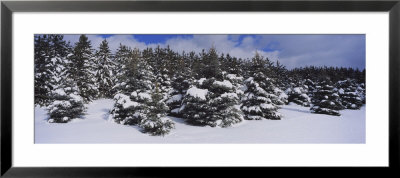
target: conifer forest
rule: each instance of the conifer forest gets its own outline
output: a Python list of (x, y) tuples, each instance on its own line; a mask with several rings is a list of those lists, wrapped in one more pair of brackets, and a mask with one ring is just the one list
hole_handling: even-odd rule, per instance
[[(243, 58), (219, 51), (217, 45), (212, 45), (200, 51), (176, 51), (167, 45), (140, 49), (134, 46), (127, 46), (122, 41), (116, 49), (112, 50), (106, 37), (98, 46), (94, 46), (87, 35), (80, 35), (77, 42), (71, 43), (59, 34), (34, 35), (34, 70), (35, 140), (44, 143), (60, 142), (68, 138), (71, 143), (88, 141), (97, 137), (94, 133), (99, 133), (98, 137), (111, 137), (101, 139), (97, 142), (136, 142), (135, 137), (140, 138), (138, 143), (154, 140), (158, 143), (183, 143), (196, 142), (197, 137), (203, 138), (202, 143), (233, 142), (237, 143), (246, 142), (259, 143), (256, 138), (265, 139), (269, 136), (273, 143), (286, 142), (290, 143), (339, 142), (365, 142), (366, 70), (357, 68), (319, 65), (308, 65), (289, 68), (282, 64), (280, 60), (272, 60), (254, 48), (251, 58)], [(322, 140), (330, 135), (335, 135), (345, 139)], [(89, 135), (85, 141), (85, 132)], [(362, 135), (356, 138), (353, 135)]]

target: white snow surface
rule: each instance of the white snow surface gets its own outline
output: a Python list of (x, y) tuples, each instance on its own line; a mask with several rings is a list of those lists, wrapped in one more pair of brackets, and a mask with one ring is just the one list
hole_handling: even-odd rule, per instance
[(229, 79), (234, 80), (243, 80), (243, 77), (239, 77), (235, 74), (228, 74), (225, 76)]
[(207, 79), (205, 78), (200, 78), (198, 81), (200, 86), (201, 84), (202, 86), (203, 82)]
[(214, 80), (213, 85), (215, 85), (228, 88), (232, 88), (233, 86), (231, 82), (227, 80), (223, 80), (225, 81), (220, 82), (222, 81), (215, 81)]
[(175, 102), (183, 100), (182, 99), (182, 95), (180, 94), (176, 94), (178, 95), (173, 95), (173, 96), (165, 102), (168, 104)]
[(294, 93), (297, 94), (301, 94), (302, 93), (300, 88), (298, 87), (297, 87), (293, 89)]
[(75, 119), (68, 123), (49, 123), (46, 121), (48, 117), (45, 108), (35, 107), (35, 143), (125, 143), (201, 143), (205, 144), (210, 143), (365, 143), (365, 105), (359, 110), (340, 110), (341, 116), (334, 116), (318, 114), (312, 114), (308, 107), (299, 106), (295, 104), (285, 105), (278, 110), (283, 116), (282, 120), (246, 120), (241, 123), (228, 128), (219, 128), (192, 126), (185, 123), (181, 118), (169, 117), (175, 124), (176, 129), (171, 130), (170, 134), (163, 136), (152, 136), (140, 132), (138, 126), (129, 126), (107, 121), (109, 110), (113, 107), (114, 101), (110, 99), (100, 99), (88, 104), (88, 108), (87, 115), (82, 119)]
[(131, 101), (129, 96), (122, 94), (119, 94), (115, 95), (114, 99), (116, 99), (118, 104), (121, 104), (122, 105), (124, 109), (131, 107), (136, 107), (140, 105), (140, 104), (134, 101)]
[(148, 93), (142, 92), (138, 94), (139, 98), (144, 99), (152, 100), (151, 99), (151, 95)]
[(208, 90), (206, 89), (200, 89), (196, 87), (191, 87), (193, 88), (188, 89), (186, 94), (191, 96), (199, 98), (203, 100), (206, 100), (206, 96), (208, 92)]
[(237, 94), (235, 93), (225, 93), (220, 96), (222, 97), (231, 98), (238, 99), (239, 98)]
[(67, 94), (65, 93), (64, 89), (57, 89), (52, 92), (55, 94), (61, 95), (62, 96)]

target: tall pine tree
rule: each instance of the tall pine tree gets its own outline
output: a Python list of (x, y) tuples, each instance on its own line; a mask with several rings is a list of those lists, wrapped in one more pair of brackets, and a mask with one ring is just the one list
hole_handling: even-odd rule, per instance
[(115, 64), (112, 58), (111, 49), (110, 51), (109, 46), (107, 40), (103, 40), (95, 56), (96, 56), (96, 64), (95, 73), (96, 83), (98, 87), (99, 94), (100, 96), (98, 97), (108, 98), (112, 97), (114, 93), (113, 88), (115, 79), (114, 78)]
[(278, 108), (279, 108), (276, 104), (277, 97), (272, 91), (268, 92), (264, 89), (266, 88), (272, 90), (273, 88), (271, 80), (265, 74), (266, 71), (265, 68), (267, 65), (267, 61), (261, 56), (256, 52), (255, 56), (252, 58), (252, 62), (249, 69), (249, 73), (250, 77), (245, 80), (245, 87), (244, 96), (242, 99), (242, 104), (241, 108), (245, 115), (245, 119), (250, 120), (256, 120), (267, 119), (278, 120), (281, 118), (281, 114), (277, 112)]
[(313, 98), (312, 99), (312, 106), (310, 109), (312, 113), (321, 114), (326, 114), (331, 115), (340, 116), (339, 110), (341, 110), (345, 108), (342, 104), (339, 96), (336, 89), (331, 85), (331, 83), (330, 79), (326, 79), (326, 80), (321, 82), (319, 86), (315, 87), (317, 88)]
[(71, 65), (72, 65), (71, 69), (72, 77), (77, 83), (80, 92), (80, 96), (82, 96), (86, 102), (90, 101), (96, 98), (98, 94), (98, 89), (96, 85), (95, 86), (96, 81), (94, 69), (95, 63), (95, 59), (92, 52), (91, 43), (86, 35), (81, 35), (78, 42), (75, 45), (73, 56), (71, 58)]
[(149, 112), (146, 113), (146, 118), (142, 119), (139, 126), (143, 129), (143, 132), (148, 133), (152, 135), (160, 135), (162, 136), (169, 133), (171, 129), (172, 129), (174, 128), (174, 124), (170, 119), (166, 117), (167, 111), (169, 110), (168, 106), (164, 103), (163, 94), (159, 92), (158, 85), (156, 82), (156, 87), (154, 91), (152, 92), (151, 96), (151, 100), (147, 102), (147, 104), (149, 108)]

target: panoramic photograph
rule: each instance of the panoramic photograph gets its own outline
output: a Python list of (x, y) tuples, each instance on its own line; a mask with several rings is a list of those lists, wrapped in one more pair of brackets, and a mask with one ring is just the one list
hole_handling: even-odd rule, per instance
[(175, 144), (223, 144), (227, 143), (240, 144), (364, 144), (366, 135), (366, 73), (365, 64), (366, 46), (364, 34), (34, 34), (34, 138), (36, 144), (89, 144), (93, 143), (112, 144)]

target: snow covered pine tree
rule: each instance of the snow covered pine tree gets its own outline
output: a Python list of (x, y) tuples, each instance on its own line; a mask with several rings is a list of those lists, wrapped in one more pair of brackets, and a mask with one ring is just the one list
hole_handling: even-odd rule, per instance
[(35, 105), (46, 106), (52, 102), (51, 92), (60, 85), (60, 81), (64, 80), (65, 76), (61, 74), (67, 66), (67, 60), (68, 54), (70, 47), (63, 39), (63, 35), (39, 35), (35, 37), (35, 53), (34, 57), (35, 63)]
[[(124, 68), (127, 70), (135, 70), (126, 72), (132, 74), (132, 78), (121, 78), (125, 79), (124, 84), (121, 88), (125, 91), (124, 94), (120, 93), (114, 96), (115, 103), (113, 108), (110, 112), (109, 120), (113, 120), (118, 123), (126, 125), (137, 125), (144, 130), (142, 131), (154, 135), (166, 135), (174, 126), (172, 121), (165, 117), (168, 108), (164, 102), (163, 95), (159, 90), (158, 87), (152, 92), (154, 85), (153, 83), (156, 79), (152, 72), (152, 68), (148, 65), (147, 60), (138, 55), (135, 55), (137, 59), (130, 59), (131, 61), (129, 65), (130, 67)], [(128, 91), (132, 91), (130, 95)]]
[(207, 101), (206, 94), (207, 96), (208, 90), (206, 89), (202, 89), (198, 88), (195, 86), (191, 86), (187, 91), (182, 102), (182, 105), (179, 112), (186, 121), (191, 124), (196, 125), (206, 125), (204, 118), (206, 118), (209, 113), (209, 107)]
[(167, 117), (166, 116), (168, 110), (169, 110), (168, 106), (164, 103), (163, 99), (163, 95), (160, 92), (158, 88), (158, 84), (156, 82), (156, 87), (152, 94), (151, 99), (147, 104), (148, 108), (149, 106), (149, 111), (144, 119), (142, 119), (139, 126), (143, 129), (143, 132), (148, 133), (152, 135), (160, 135), (164, 136), (164, 135), (169, 133), (171, 129), (175, 128), (174, 127), (174, 123)]
[(95, 63), (95, 74), (96, 84), (99, 92), (98, 96), (102, 98), (109, 98), (113, 96), (114, 92), (112, 89), (113, 85), (114, 86), (113, 82), (115, 81), (114, 77), (113, 72), (115, 69), (115, 64), (112, 59), (111, 51), (109, 48), (107, 40), (103, 40), (99, 47), (99, 49), (95, 55), (97, 59)]
[(91, 43), (86, 35), (81, 35), (78, 42), (75, 44), (74, 53), (71, 57), (71, 65), (73, 65), (71, 68), (71, 76), (77, 83), (80, 92), (80, 96), (84, 98), (85, 102), (88, 102), (92, 100), (97, 98), (98, 93), (98, 89), (96, 85), (95, 86), (96, 80), (94, 71), (95, 61), (91, 47)]
[(83, 103), (83, 99), (79, 96), (79, 92), (75, 82), (71, 79), (67, 79), (67, 80), (63, 82), (63, 85), (61, 85), (55, 90), (52, 93), (53, 102), (46, 108), (48, 108), (49, 118), (48, 122), (53, 123), (65, 123), (70, 121), (73, 119), (79, 118), (84, 115), (86, 109)]
[(206, 121), (208, 123), (212, 126), (228, 127), (232, 125), (240, 122), (244, 119), (239, 105), (239, 97), (234, 87), (230, 81), (226, 80), (222, 81), (218, 81), (212, 78), (204, 81), (203, 83), (203, 87), (209, 86), (207, 97), (210, 100), (208, 101), (210, 108), (211, 112)]
[(181, 75), (177, 75), (173, 77), (172, 84), (172, 89), (169, 94), (170, 94), (170, 96), (168, 100), (166, 102), (170, 108), (169, 113), (171, 116), (175, 116), (179, 117), (183, 116), (180, 113), (180, 109), (182, 105), (183, 96), (185, 95), (190, 85), (190, 82)]
[(244, 81), (245, 83), (245, 87), (244, 96), (242, 99), (242, 104), (241, 108), (245, 115), (244, 119), (249, 120), (257, 120), (266, 119), (279, 120), (281, 117), (281, 113), (277, 112), (278, 108), (274, 103), (273, 104), (271, 98), (270, 100), (271, 95), (261, 88), (257, 82), (258, 81), (255, 81), (253, 77), (250, 77)]
[(307, 90), (300, 86), (299, 87), (289, 88), (286, 91), (286, 92), (289, 96), (288, 100), (289, 102), (293, 102), (297, 104), (302, 106), (309, 107), (311, 102), (311, 100), (309, 96), (307, 94)]
[(126, 77), (123, 82), (124, 84), (121, 88), (125, 89), (123, 93), (119, 93), (114, 96), (115, 103), (113, 108), (110, 113), (110, 119), (114, 119), (118, 123), (126, 125), (136, 125), (140, 123), (142, 119), (144, 119), (149, 110), (147, 103), (151, 101), (151, 91), (154, 87), (152, 81), (155, 81), (155, 77), (151, 71), (151, 66), (149, 66), (145, 60), (139, 56), (136, 55), (137, 59), (130, 59), (131, 61), (130, 67), (125, 68), (129, 72), (125, 72), (133, 77)]
[(314, 94), (314, 98), (313, 96), (312, 101), (313, 106), (310, 109), (312, 113), (322, 114), (326, 114), (331, 115), (340, 116), (339, 110), (345, 109), (341, 102), (336, 88), (335, 88), (329, 84), (330, 79), (326, 79), (326, 80), (321, 82), (320, 86), (316, 86), (317, 90)]
[(219, 126), (220, 127), (228, 127), (243, 120), (243, 117), (239, 108), (239, 98), (236, 93), (233, 86), (230, 82), (226, 80), (222, 81), (218, 81), (214, 78), (208, 79), (203, 78), (198, 81), (198, 87), (194, 86), (190, 87), (184, 97), (183, 102), (180, 113), (182, 113), (183, 118), (189, 123), (195, 125), (200, 125), (202, 126), (207, 125), (213, 127)]
[(207, 77), (198, 80), (197, 85), (188, 89), (183, 101), (183, 105), (181, 111), (183, 113), (183, 117), (190, 123), (197, 125), (208, 125), (212, 127), (227, 127), (240, 122), (244, 119), (238, 106), (239, 102), (239, 97), (236, 92), (235, 88), (230, 81), (226, 80), (221, 81), (223, 78), (223, 73), (220, 68), (220, 62), (214, 46), (207, 53), (203, 52), (202, 57), (202, 62), (201, 76)]
[(244, 90), (244, 95), (242, 99), (242, 104), (241, 108), (245, 115), (245, 120), (256, 120), (267, 119), (278, 120), (281, 118), (281, 114), (277, 111), (279, 107), (275, 104), (278, 97), (273, 93), (268, 93), (264, 88), (270, 89), (271, 92), (273, 92), (274, 87), (269, 79), (264, 75), (264, 69), (266, 61), (256, 51), (255, 57), (252, 58), (252, 62), (249, 70), (251, 77), (247, 78), (244, 82), (245, 85)]
[(348, 79), (343, 81), (338, 81), (339, 95), (341, 99), (342, 103), (346, 108), (347, 109), (360, 109), (360, 108), (363, 104), (361, 96), (363, 94), (357, 90), (357, 86), (358, 87), (355, 81), (356, 80), (352, 80)]
[(52, 71), (51, 66), (50, 45), (48, 35), (39, 35), (35, 36), (34, 45), (34, 61), (35, 69), (34, 73), (35, 79), (34, 78), (35, 94), (35, 105), (44, 106), (48, 105), (51, 102), (48, 94), (54, 89), (50, 83), (51, 79), (51, 75)]
[(191, 68), (187, 67), (185, 63), (186, 61), (186, 64), (188, 60), (187, 55), (183, 54), (184, 57), (178, 58), (177, 57), (176, 65), (177, 65), (172, 78), (171, 83), (171, 89), (168, 93), (169, 96), (167, 101), (166, 102), (170, 109), (169, 111), (169, 115), (177, 117), (182, 117), (182, 116), (179, 111), (182, 105), (183, 96), (184, 96), (189, 88), (191, 83), (192, 83), (193, 79), (191, 75)]

